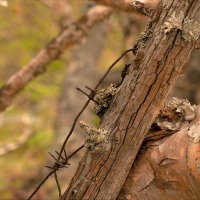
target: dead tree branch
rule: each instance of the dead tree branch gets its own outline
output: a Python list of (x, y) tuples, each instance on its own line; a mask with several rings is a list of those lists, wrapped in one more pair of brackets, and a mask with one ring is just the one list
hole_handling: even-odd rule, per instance
[(98, 4), (108, 6), (114, 8), (112, 9), (116, 9), (128, 12), (134, 12), (134, 10), (131, 6), (130, 4), (130, 0), (114, 0), (116, 1), (110, 0), (91, 0), (97, 3)]
[(100, 22), (111, 15), (112, 11), (111, 9), (103, 6), (95, 6), (84, 16), (77, 21), (70, 24), (62, 30), (60, 34), (56, 37), (42, 50), (21, 70), (16, 73), (8, 79), (4, 85), (0, 89), (0, 113), (4, 110), (12, 103), (13, 97), (17, 94), (33, 79), (37, 76), (45, 72), (47, 65), (57, 58), (67, 49), (83, 41), (87, 34), (93, 26)]
[(148, 131), (166, 99), (173, 85), (177, 79), (184, 65), (188, 60), (191, 53), (199, 37), (200, 5), (199, 0), (189, 1), (186, 6), (185, 1), (172, 0), (164, 1), (163, 10), (158, 21), (150, 24), (148, 29), (143, 33), (138, 42), (136, 58), (129, 68), (127, 75), (124, 80), (112, 102), (109, 109), (102, 119), (100, 127), (107, 131), (111, 140), (107, 148), (95, 153), (87, 152), (81, 162), (76, 174), (62, 198), (63, 200), (70, 199), (74, 199), (78, 200), (85, 199), (116, 199), (125, 181), (141, 145), (145, 138)]
[(123, 11), (126, 12), (131, 13), (134, 18), (139, 21), (141, 17), (142, 16), (140, 12), (138, 12), (136, 8), (135, 10), (131, 5), (130, 3), (133, 1), (129, 0), (114, 0), (116, 1), (112, 0), (90, 0), (96, 2), (97, 4), (107, 6), (113, 9), (115, 9), (119, 11)]

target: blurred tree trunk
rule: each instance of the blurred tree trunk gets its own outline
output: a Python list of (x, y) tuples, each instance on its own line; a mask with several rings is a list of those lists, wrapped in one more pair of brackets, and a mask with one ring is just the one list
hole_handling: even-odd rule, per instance
[[(109, 109), (102, 119), (100, 128), (107, 129), (111, 141), (107, 147), (99, 147), (99, 151), (94, 153), (87, 151), (80, 164), (76, 174), (71, 182), (62, 199), (116, 199), (126, 179), (137, 154), (156, 116), (165, 102), (172, 87), (176, 81), (184, 65), (188, 60), (191, 52), (195, 45), (196, 39), (189, 36), (199, 34), (192, 30), (192, 34), (188, 34), (188, 29), (183, 27), (183, 20), (186, 19), (196, 20), (200, 21), (200, 2), (197, 0), (185, 3), (184, 1), (170, 0), (163, 4), (164, 7), (159, 20), (153, 25), (152, 30), (148, 29), (146, 33), (146, 39), (141, 45), (134, 61), (130, 67), (127, 75), (123, 83), (115, 96)], [(153, 34), (148, 36), (149, 31)]]
[[(121, 12), (120, 14), (119, 12), (120, 18), (120, 29), (119, 31), (123, 33), (123, 45), (122, 47), (123, 51), (124, 51), (131, 48), (135, 45), (140, 34), (142, 30), (144, 30), (146, 22), (147, 22), (147, 17), (137, 13), (131, 14), (133, 13), (127, 13)], [(116, 84), (120, 82), (121, 80), (120, 75), (123, 68), (123, 67), (119, 67), (121, 68), (115, 68), (112, 70), (110, 72), (102, 84), (102, 86), (103, 88), (108, 87), (111, 83)], [(132, 61), (133, 57), (131, 53), (124, 55), (124, 64), (123, 66), (126, 64), (130, 64)]]
[[(145, 16), (138, 14), (137, 18), (135, 15), (131, 15), (130, 13), (121, 13), (121, 21), (122, 29), (124, 37), (124, 49), (129, 49), (133, 47), (137, 42), (137, 40), (140, 34), (145, 28), (145, 24), (146, 24), (148, 19)], [(127, 54), (126, 57), (126, 63), (131, 63), (132, 59), (133, 59), (131, 54)]]
[(182, 76), (180, 76), (170, 96), (173, 96), (181, 98), (188, 99), (191, 103), (196, 104), (200, 104), (200, 89), (199, 91), (200, 85), (200, 66), (199, 68), (200, 62), (200, 50), (198, 49), (197, 49), (192, 52), (192, 53), (190, 61), (186, 64), (186, 68), (183, 72)]

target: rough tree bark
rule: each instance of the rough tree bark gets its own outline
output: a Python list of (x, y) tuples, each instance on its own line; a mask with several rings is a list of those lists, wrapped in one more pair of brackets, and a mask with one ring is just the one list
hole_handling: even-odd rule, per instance
[(116, 1), (110, 0), (92, 0), (95, 2), (102, 5), (109, 6), (113, 8), (122, 10), (130, 12), (133, 12), (133, 10), (129, 3), (131, 2), (128, 0), (114, 0)]
[(200, 20), (200, 2), (197, 0), (189, 1), (167, 0), (163, 5), (162, 12), (158, 21), (153, 24), (152, 31), (152, 35), (146, 34), (145, 40), (141, 45), (143, 49), (139, 48), (137, 55), (129, 69), (126, 78), (115, 96), (109, 109), (102, 119), (100, 127), (107, 130), (111, 141), (107, 149), (100, 149), (105, 152), (97, 153), (87, 152), (82, 160), (76, 173), (69, 187), (64, 194), (62, 199), (116, 199), (125, 181), (141, 145), (144, 140), (149, 129), (167, 97), (169, 92), (179, 75), (184, 65), (188, 60), (191, 52), (195, 45), (195, 43), (199, 36), (199, 23), (193, 20)]
[(188, 100), (182, 99), (178, 99), (173, 97), (160, 112), (147, 135), (134, 163), (117, 200), (132, 199), (159, 200), (165, 200), (174, 199), (188, 200), (200, 199), (200, 150), (200, 106), (191, 106)]

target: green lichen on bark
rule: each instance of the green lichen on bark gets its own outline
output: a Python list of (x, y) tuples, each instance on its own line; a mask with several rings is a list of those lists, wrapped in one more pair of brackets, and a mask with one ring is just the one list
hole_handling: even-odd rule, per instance
[(137, 44), (140, 50), (140, 48), (145, 48), (146, 46), (146, 42), (148, 39), (148, 38), (152, 37), (152, 31), (148, 29), (147, 29), (143, 32), (142, 32), (140, 36)]
[(80, 126), (88, 135), (88, 137), (85, 142), (85, 145), (84, 145), (88, 150), (93, 151), (93, 152), (98, 150), (99, 149), (99, 145), (102, 144), (108, 144), (108, 131), (104, 129), (98, 129), (82, 121), (80, 121)]
[(136, 44), (135, 44), (133, 48), (135, 50), (133, 50), (135, 54), (139, 51), (137, 50), (140, 50), (146, 47), (147, 40), (152, 37), (153, 33), (152, 32), (152, 28), (151, 30), (152, 26), (152, 22), (150, 20), (150, 23), (149, 21), (145, 27), (145, 30), (140, 34), (139, 39), (138, 39)]
[(200, 141), (200, 106), (196, 106), (196, 105), (191, 106), (190, 102), (188, 100), (184, 99), (178, 99), (174, 97), (167, 103), (167, 104), (160, 112), (154, 122), (153, 126), (162, 130), (172, 131), (176, 131), (180, 130), (183, 125), (184, 124), (189, 126), (187, 131), (189, 136), (192, 138), (195, 143), (199, 143)]
[(189, 19), (187, 16), (185, 19), (185, 15), (183, 11), (181, 11), (178, 13), (177, 13), (174, 11), (167, 21), (166, 21), (162, 27), (162, 31), (163, 30), (165, 34), (167, 34), (173, 30), (177, 29), (182, 31), (182, 36), (185, 41), (190, 42), (194, 42), (198, 40), (200, 35), (200, 24), (199, 22), (192, 19)]
[(94, 108), (95, 113), (100, 117), (102, 117), (104, 113), (105, 113), (109, 106), (113, 96), (117, 93), (117, 86), (115, 84), (111, 84), (108, 88), (100, 90), (99, 90), (95, 96), (95, 103), (96, 101)]

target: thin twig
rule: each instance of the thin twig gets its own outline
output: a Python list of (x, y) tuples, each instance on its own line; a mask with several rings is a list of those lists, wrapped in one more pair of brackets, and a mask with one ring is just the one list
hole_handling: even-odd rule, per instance
[[(103, 7), (98, 5), (91, 9), (84, 15), (74, 22), (72, 22), (62, 29), (60, 33), (52, 40), (46, 45), (44, 49), (40, 50), (36, 56), (24, 67), (16, 73), (9, 78), (4, 85), (0, 87), (0, 112), (6, 109), (13, 102), (14, 96), (18, 94), (32, 79), (38, 76), (46, 71), (47, 65), (59, 57), (62, 53), (76, 44), (80, 43), (87, 36), (89, 31), (91, 30), (93, 26), (99, 23), (110, 16), (113, 10), (107, 7)], [(27, 77), (22, 80), (21, 82), (21, 77)], [(57, 2), (56, 0), (53, 2)], [(71, 37), (67, 36), (71, 35)]]

